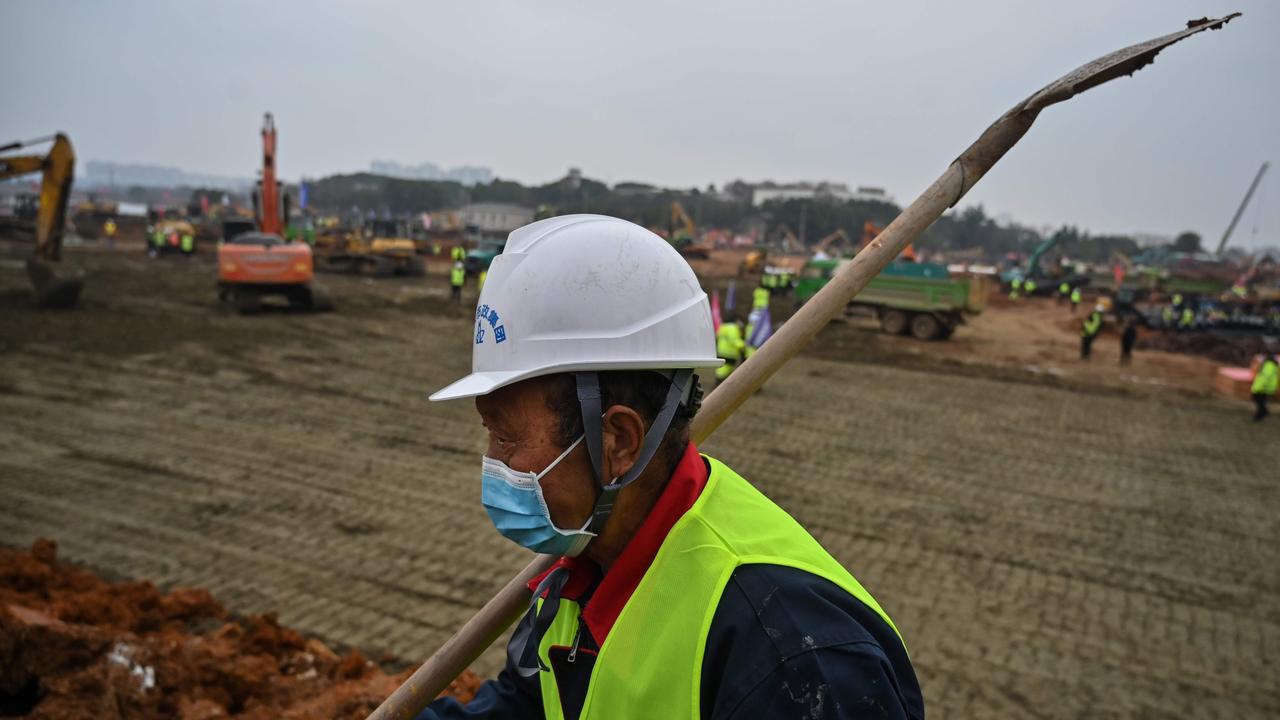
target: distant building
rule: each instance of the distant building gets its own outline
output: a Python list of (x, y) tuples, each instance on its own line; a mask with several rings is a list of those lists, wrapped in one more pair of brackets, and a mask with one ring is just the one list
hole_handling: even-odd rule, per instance
[(1131, 236), (1140, 248), (1149, 248), (1163, 246), (1172, 244), (1174, 240), (1173, 236), (1166, 235), (1155, 233), (1134, 233)]
[(641, 196), (657, 194), (663, 191), (659, 188), (649, 184), (637, 182), (631, 182), (620, 182), (613, 186), (613, 192), (619, 195), (628, 196)]
[(830, 202), (843, 202), (851, 200), (870, 201), (891, 203), (892, 199), (881, 187), (859, 186), (855, 192), (846, 183), (826, 182), (810, 183), (809, 182), (786, 184), (763, 183), (753, 187), (751, 201), (753, 206), (759, 206), (767, 202), (775, 200), (783, 201), (798, 199), (809, 199)]
[(414, 165), (408, 165), (392, 161), (373, 161), (370, 165), (370, 171), (374, 174), (406, 179), (446, 181), (455, 181), (465, 185), (488, 184), (494, 179), (493, 171), (487, 167), (465, 166), (445, 170), (430, 162)]
[(147, 188), (202, 187), (230, 190), (241, 190), (251, 187), (254, 183), (253, 179), (187, 172), (175, 167), (119, 163), (106, 161), (90, 160), (85, 165), (85, 173), (80, 181), (84, 186), (105, 188), (138, 186)]
[(463, 207), (459, 213), (464, 224), (468, 226), (475, 226), (483, 233), (504, 234), (533, 221), (534, 209), (511, 204), (499, 203), (475, 203)]

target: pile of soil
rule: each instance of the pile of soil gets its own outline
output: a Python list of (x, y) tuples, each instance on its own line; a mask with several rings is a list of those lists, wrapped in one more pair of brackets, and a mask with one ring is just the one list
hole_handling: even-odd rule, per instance
[[(233, 717), (248, 720), (330, 718), (364, 719), (411, 671), (390, 675), (355, 650), (342, 657), (320, 641), (279, 625), (273, 614), (236, 619), (204, 589), (179, 588), (165, 595), (148, 582), (109, 583), (84, 570), (58, 561), (55, 542), (39, 539), (28, 553), (0, 548), (0, 715), (64, 720), (127, 718), (205, 720)], [(463, 701), (470, 700), (481, 680), (467, 672), (446, 691)]]

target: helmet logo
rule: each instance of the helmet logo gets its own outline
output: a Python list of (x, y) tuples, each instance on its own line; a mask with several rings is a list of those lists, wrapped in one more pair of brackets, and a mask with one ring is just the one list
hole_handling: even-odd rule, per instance
[(475, 344), (482, 344), (487, 333), (485, 325), (486, 321), (493, 333), (494, 343), (502, 343), (506, 338), (505, 326), (501, 324), (501, 320), (497, 311), (485, 304), (479, 307), (476, 314), (477, 320), (476, 325)]

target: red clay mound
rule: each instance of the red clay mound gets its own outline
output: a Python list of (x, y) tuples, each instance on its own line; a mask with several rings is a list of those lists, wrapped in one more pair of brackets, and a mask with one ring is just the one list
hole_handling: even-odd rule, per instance
[[(321, 642), (279, 625), (273, 614), (228, 620), (226, 610), (205, 590), (181, 588), (164, 595), (148, 582), (107, 583), (85, 570), (58, 562), (55, 543), (39, 539), (28, 553), (0, 548), (0, 716), (20, 716), (40, 720), (112, 720), (119, 718), (206, 720), (233, 717), (248, 720), (362, 719), (409, 674), (388, 675), (355, 650), (342, 658)], [(468, 701), (481, 681), (468, 672), (450, 687), (448, 694)]]

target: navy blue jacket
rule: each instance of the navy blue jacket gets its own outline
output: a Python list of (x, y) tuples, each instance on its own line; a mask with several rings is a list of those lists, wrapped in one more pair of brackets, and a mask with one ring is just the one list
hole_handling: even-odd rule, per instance
[[(924, 718), (923, 699), (913, 668), (895, 633), (876, 613), (830, 582), (800, 570), (772, 565), (747, 565), (734, 572), (722, 596), (708, 634), (702, 672), (702, 717), (711, 720), (822, 718)], [(544, 717), (538, 676), (522, 678), (509, 667), (481, 687), (473, 701), (465, 706), (450, 698), (436, 700), (417, 720), (489, 720)], [(567, 719), (578, 719), (598, 644), (586, 633), (573, 663), (566, 662), (567, 650), (551, 657)]]

